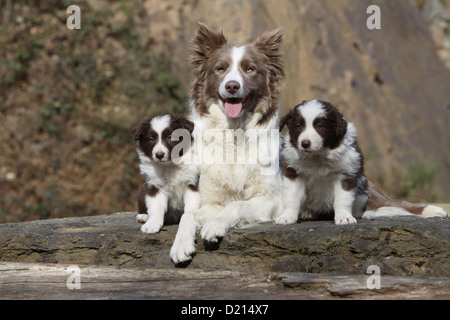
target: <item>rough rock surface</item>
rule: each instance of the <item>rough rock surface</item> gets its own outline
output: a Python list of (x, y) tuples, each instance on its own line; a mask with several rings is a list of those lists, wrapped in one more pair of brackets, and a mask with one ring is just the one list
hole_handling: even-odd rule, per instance
[[(244, 271), (262, 271), (343, 274), (365, 274), (369, 265), (377, 265), (384, 275), (450, 277), (450, 220), (445, 218), (435, 218), (425, 219), (413, 217), (400, 217), (396, 218), (373, 220), (359, 220), (356, 225), (337, 226), (331, 221), (304, 222), (287, 226), (267, 224), (241, 229), (233, 229), (223, 239), (218, 248), (206, 248), (199, 236), (197, 240), (197, 253), (188, 269)], [(178, 225), (165, 226), (160, 233), (152, 235), (140, 233), (140, 225), (135, 219), (135, 212), (88, 217), (42, 220), (23, 223), (0, 224), (0, 260), (12, 262), (57, 263), (91, 265), (109, 265), (129, 267), (175, 268), (168, 256)]]

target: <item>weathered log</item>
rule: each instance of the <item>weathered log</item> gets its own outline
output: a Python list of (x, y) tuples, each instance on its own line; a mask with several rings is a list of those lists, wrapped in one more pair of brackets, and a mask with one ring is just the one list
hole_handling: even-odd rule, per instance
[(0, 299), (191, 299), (255, 299), (259, 300), (312, 299), (450, 299), (450, 278), (430, 278), (395, 276), (380, 276), (380, 289), (371, 289), (367, 287), (368, 275), (331, 275), (296, 273), (278, 273), (263, 271), (200, 270), (196, 269), (164, 269), (133, 267), (103, 266), (73, 266), (61, 264), (45, 264), (0, 262)]
[[(449, 218), (433, 218), (399, 217), (375, 220), (359, 220), (356, 225), (337, 226), (331, 221), (321, 221), (305, 222), (287, 226), (267, 224), (241, 229), (233, 229), (224, 237), (216, 251), (206, 250), (199, 236), (197, 243), (197, 253), (192, 262), (187, 268), (211, 270), (294, 272), (344, 274), (365, 274), (368, 267), (373, 264), (379, 267), (382, 275), (450, 277)], [(135, 213), (120, 213), (108, 215), (74, 218), (44, 220), (0, 225), (0, 261), (100, 265), (110, 265), (132, 267), (174, 268), (169, 256), (169, 251), (177, 230), (177, 225), (166, 226), (157, 234), (150, 235), (141, 233), (139, 224), (135, 219)]]

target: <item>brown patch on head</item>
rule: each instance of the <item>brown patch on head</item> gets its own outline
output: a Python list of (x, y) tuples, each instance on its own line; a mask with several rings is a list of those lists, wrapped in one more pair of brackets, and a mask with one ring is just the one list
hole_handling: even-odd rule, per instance
[(321, 128), (316, 130), (324, 139), (324, 147), (329, 147), (327, 148), (333, 149), (337, 148), (341, 143), (347, 131), (347, 122), (341, 112), (329, 102), (322, 101), (318, 100), (322, 104), (326, 114), (326, 117), (320, 118), (315, 119), (313, 124), (316, 128), (317, 123), (321, 125)]
[(306, 103), (306, 101), (304, 101), (293, 109), (288, 112), (280, 121), (280, 126), (279, 128), (281, 132), (285, 125), (288, 127), (291, 145), (298, 148), (298, 138), (300, 134), (304, 131), (306, 127), (304, 118), (299, 110), (300, 107)]
[(260, 126), (265, 124), (270, 119), (279, 112), (278, 99), (279, 94), (285, 74), (284, 66), (282, 60), (281, 44), (282, 42), (283, 32), (281, 28), (264, 33), (258, 37), (251, 47), (251, 48), (255, 48), (258, 53), (262, 54), (263, 61), (263, 65), (266, 71), (266, 79), (268, 79), (268, 87), (270, 95), (264, 95), (266, 101), (259, 104), (255, 111), (262, 115), (258, 123)]
[(152, 152), (154, 147), (157, 143), (158, 135), (151, 127), (150, 123), (151, 119), (149, 118), (143, 120), (140, 124), (132, 129), (131, 132), (134, 140), (138, 142), (138, 148), (151, 159), (152, 157)]
[(191, 53), (190, 61), (193, 66), (194, 76), (195, 76), (194, 85), (191, 92), (191, 101), (194, 102), (196, 110), (201, 114), (208, 114), (208, 106), (204, 98), (205, 92), (205, 88), (206, 84), (207, 72), (211, 67), (211, 61), (214, 53), (227, 44), (227, 40), (222, 32), (214, 32), (205, 25), (201, 23), (198, 23), (198, 29), (193, 41)]

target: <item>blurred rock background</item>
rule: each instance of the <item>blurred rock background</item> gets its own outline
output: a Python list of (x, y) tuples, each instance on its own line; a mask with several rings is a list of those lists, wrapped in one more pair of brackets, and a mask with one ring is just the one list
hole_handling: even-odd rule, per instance
[[(231, 42), (237, 45), (248, 43), (263, 31), (283, 26), (284, 31), (284, 47), (287, 75), (282, 94), (282, 114), (303, 100), (317, 98), (334, 102), (357, 127), (361, 146), (365, 154), (367, 176), (394, 196), (418, 202), (450, 202), (450, 35), (450, 5), (448, 0), (322, 0), (263, 0), (259, 1), (239, 0), (173, 0), (117, 1), (95, 0), (76, 1), (40, 0), (19, 1), (3, 0), (0, 4), (0, 223), (47, 218), (102, 214), (111, 212), (136, 210), (135, 193), (143, 181), (129, 130), (143, 118), (168, 112), (185, 113), (192, 79), (187, 61), (189, 42), (196, 29), (197, 20), (217, 30), (222, 29)], [(375, 4), (381, 8), (381, 30), (370, 30), (366, 28), (367, 6)], [(81, 30), (70, 30), (66, 27), (67, 7), (74, 4), (81, 8)]]

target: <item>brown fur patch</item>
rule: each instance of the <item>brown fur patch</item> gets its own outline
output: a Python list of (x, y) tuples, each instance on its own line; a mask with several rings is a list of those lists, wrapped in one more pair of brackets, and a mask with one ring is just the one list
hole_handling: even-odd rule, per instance
[(145, 196), (148, 195), (151, 197), (155, 197), (158, 193), (159, 189), (154, 186), (152, 186), (148, 187), (147, 184), (144, 184), (139, 188), (137, 200), (138, 206), (138, 213), (145, 214), (147, 214), (147, 207), (145, 201)]
[(403, 200), (393, 199), (388, 196), (382, 189), (373, 183), (369, 181), (368, 189), (370, 196), (367, 205), (367, 210), (375, 210), (381, 207), (399, 207), (404, 209), (414, 214), (419, 215), (422, 213), (426, 206), (427, 205), (413, 203)]

